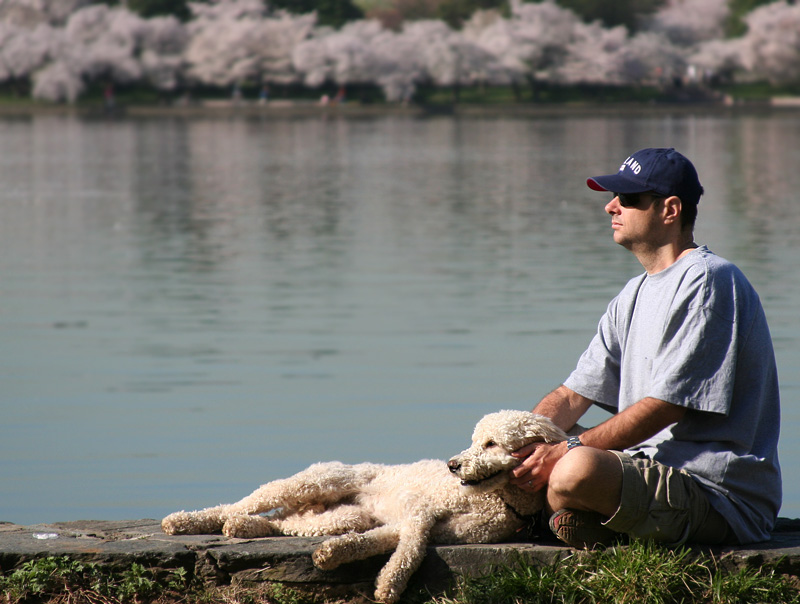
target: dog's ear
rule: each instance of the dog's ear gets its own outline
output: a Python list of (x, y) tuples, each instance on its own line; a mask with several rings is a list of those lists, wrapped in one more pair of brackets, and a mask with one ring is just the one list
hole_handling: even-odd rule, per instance
[(525, 439), (530, 442), (544, 441), (545, 442), (560, 442), (567, 439), (566, 433), (558, 427), (547, 417), (529, 412), (529, 417), (525, 423), (524, 429)]

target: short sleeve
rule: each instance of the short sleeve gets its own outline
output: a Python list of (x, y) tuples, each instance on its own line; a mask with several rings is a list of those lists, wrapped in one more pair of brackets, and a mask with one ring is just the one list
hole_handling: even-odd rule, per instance
[(618, 408), (620, 377), (621, 349), (616, 320), (619, 296), (610, 303), (606, 312), (601, 318), (596, 333), (587, 349), (579, 359), (576, 368), (565, 382), (565, 386), (596, 403), (607, 411), (616, 412)]

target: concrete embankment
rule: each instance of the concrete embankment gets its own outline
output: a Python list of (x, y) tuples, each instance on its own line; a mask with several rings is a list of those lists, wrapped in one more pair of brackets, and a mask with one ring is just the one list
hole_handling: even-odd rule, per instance
[[(63, 556), (117, 568), (126, 567), (135, 562), (148, 568), (169, 570), (182, 567), (195, 577), (209, 584), (279, 582), (304, 590), (314, 590), (358, 601), (367, 601), (372, 593), (372, 583), (386, 556), (347, 565), (333, 571), (321, 571), (312, 565), (311, 552), (324, 538), (277, 537), (258, 539), (230, 539), (221, 535), (169, 536), (162, 532), (158, 521), (146, 519), (126, 521), (82, 521), (24, 526), (0, 522), (0, 571), (5, 573), (31, 559), (49, 556)], [(550, 565), (572, 553), (570, 549), (549, 541), (541, 543), (517, 543), (481, 545), (431, 546), (422, 566), (415, 575), (413, 583), (435, 591), (447, 585), (459, 574), (481, 576), (494, 566), (522, 561), (532, 565)], [(770, 541), (748, 546), (718, 548), (712, 551), (724, 567), (759, 567), (765, 564), (775, 565), (778, 572), (800, 577), (800, 520), (781, 519)]]

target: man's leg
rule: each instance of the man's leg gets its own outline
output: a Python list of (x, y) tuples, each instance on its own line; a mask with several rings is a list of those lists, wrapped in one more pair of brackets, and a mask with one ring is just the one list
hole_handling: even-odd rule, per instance
[(644, 458), (634, 458), (624, 453), (581, 447), (571, 451), (557, 463), (552, 473), (548, 489), (547, 504), (551, 514), (550, 527), (558, 537), (574, 547), (585, 547), (612, 542), (621, 532), (632, 538), (650, 539), (675, 545), (691, 542), (711, 545), (736, 541), (724, 518), (712, 508), (703, 490), (689, 474)]
[(602, 524), (616, 513), (620, 505), (623, 479), (622, 465), (616, 455), (604, 450), (586, 447), (581, 447), (571, 451), (556, 464), (550, 478), (547, 497), (547, 507), (550, 514), (549, 527), (558, 538), (574, 548), (591, 548), (601, 545), (609, 545), (620, 538), (620, 534)]

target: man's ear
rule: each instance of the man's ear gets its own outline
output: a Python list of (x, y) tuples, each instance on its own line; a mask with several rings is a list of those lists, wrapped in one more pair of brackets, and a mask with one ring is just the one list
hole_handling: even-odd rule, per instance
[(675, 196), (670, 196), (663, 201), (663, 216), (666, 224), (671, 224), (676, 222), (680, 222), (680, 217), (682, 210), (682, 203), (679, 197)]

